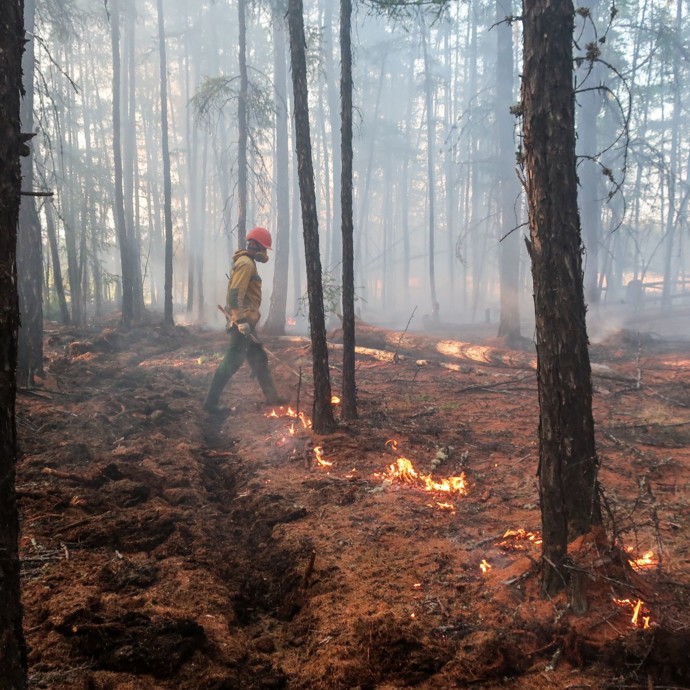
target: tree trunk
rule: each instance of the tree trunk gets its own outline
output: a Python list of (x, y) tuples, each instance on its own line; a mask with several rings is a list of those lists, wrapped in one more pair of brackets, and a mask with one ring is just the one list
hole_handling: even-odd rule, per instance
[(247, 148), (248, 134), (247, 111), (248, 85), (246, 54), (246, 0), (238, 0), (239, 61), (240, 83), (240, 88), (238, 96), (238, 246), (243, 248), (245, 243), (247, 224), (247, 202), (248, 198), (247, 185)]
[(289, 0), (288, 11), (293, 89), (294, 95), (294, 116), (300, 192), (309, 302), (309, 319), (311, 335), (313, 365), (314, 397), (312, 418), (313, 428), (316, 433), (324, 433), (335, 427), (331, 401), (331, 392), (323, 301), (322, 273), (319, 246), (318, 219), (316, 206), (310, 136), (304, 27), (302, 0)]
[[(671, 132), (670, 151), (668, 157), (666, 180), (668, 197), (667, 206), (664, 257), (664, 275), (662, 295), (662, 305), (666, 310), (671, 308), (671, 297), (675, 289), (676, 272), (674, 266), (674, 244), (679, 215), (676, 210), (677, 206), (676, 193), (681, 177), (679, 170), (680, 153), (679, 155), (680, 142), (682, 102), (681, 85), (681, 56), (680, 51), (676, 50), (673, 57), (671, 86), (673, 97), (673, 110), (671, 118)], [(676, 0), (676, 15), (674, 25), (677, 36), (681, 36), (683, 0)]]
[(129, 250), (129, 233), (127, 228), (124, 209), (122, 151), (121, 138), (120, 95), (120, 45), (119, 0), (112, 0), (111, 11), (111, 38), (113, 67), (112, 86), (113, 148), (114, 170), (115, 174), (114, 185), (114, 215), (117, 232), (121, 263), (122, 311), (121, 319), (122, 325), (126, 328), (130, 327), (134, 313), (134, 291), (133, 272), (131, 268), (131, 254)]
[(18, 552), (19, 524), (15, 487), (15, 468), (17, 453), (16, 414), (15, 416), (17, 347), (19, 323), (16, 258), (21, 182), (20, 94), (22, 87), (22, 53), (24, 45), (23, 18), (23, 3), (19, 0), (0, 0), (0, 74), (4, 75), (0, 82), (0, 224), (0, 632), (0, 657), (1, 663), (0, 690), (23, 690), (27, 685), (27, 654), (22, 628), (22, 610), (20, 594), (20, 564)]
[(345, 419), (357, 419), (356, 383), (355, 378), (355, 315), (353, 221), (353, 151), (352, 98), (353, 88), (351, 42), (351, 26), (352, 4), (351, 0), (341, 0), (340, 19), (341, 81), (341, 157), (342, 165), (340, 191), (341, 197), (342, 273), (343, 346), (343, 373), (341, 411)]
[(498, 336), (505, 338), (507, 342), (516, 342), (520, 337), (519, 283), (520, 269), (520, 233), (516, 229), (519, 224), (516, 210), (519, 194), (518, 182), (514, 171), (515, 153), (515, 144), (513, 136), (513, 117), (509, 111), (513, 103), (513, 86), (514, 80), (513, 57), (512, 24), (503, 20), (513, 14), (513, 0), (496, 0), (497, 62), (496, 119), (498, 150), (498, 170), (500, 214), (499, 232), (500, 310)]
[(53, 273), (55, 288), (61, 315), (61, 320), (63, 324), (71, 324), (71, 318), (67, 303), (64, 287), (62, 272), (60, 261), (59, 250), (56, 227), (54, 219), (52, 204), (50, 202), (45, 205), (46, 227), (53, 266)]
[(140, 320), (144, 310), (143, 287), (141, 269), (139, 229), (135, 211), (135, 186), (137, 164), (136, 153), (136, 105), (135, 24), (135, 11), (133, 5), (125, 9), (125, 59), (126, 68), (122, 73), (124, 80), (124, 105), (125, 121), (123, 129), (123, 196), (128, 237), (128, 247), (132, 280), (132, 295), (133, 317), (136, 322)]
[(161, 120), (161, 138), (164, 185), (165, 262), (164, 277), (164, 325), (169, 326), (174, 326), (173, 307), (173, 236), (171, 190), (171, 177), (168, 132), (167, 77), (167, 58), (165, 42), (165, 34), (163, 4), (162, 0), (157, 0), (160, 68)]
[(427, 38), (429, 33), (422, 19), (421, 23), (424, 66), (424, 79), (425, 99), (427, 120), (426, 124), (427, 142), (427, 186), (428, 222), (429, 279), (432, 321), (439, 322), (439, 305), (436, 292), (435, 261), (435, 170), (434, 149), (435, 133), (433, 95), (431, 77), (430, 61), (428, 53)]
[(264, 326), (264, 332), (274, 335), (283, 335), (285, 331), (290, 254), (289, 159), (287, 98), (287, 77), (284, 14), (275, 6), (272, 19), (274, 56), (274, 74), (275, 94), (274, 103), (276, 110), (276, 130), (275, 175), (277, 212), (275, 225), (276, 244), (274, 277), (268, 316)]
[(333, 59), (333, 39), (331, 29), (333, 14), (334, 0), (325, 0), (324, 42), (327, 80), (327, 92), (332, 148), (333, 174), (333, 230), (331, 240), (331, 249), (329, 253), (331, 266), (337, 266), (342, 260), (341, 234), (337, 230), (337, 225), (342, 213), (341, 207), (342, 193), (340, 186), (341, 180), (338, 172), (342, 170), (341, 151), (341, 142), (338, 137), (339, 125), (338, 118), (339, 112), (336, 68)]
[[(579, 114), (577, 145), (577, 153), (584, 158), (580, 162), (578, 172), (580, 183), (579, 198), (582, 220), (584, 244), (586, 251), (584, 286), (586, 302), (592, 307), (600, 302), (599, 282), (601, 231), (601, 201), (600, 182), (602, 178), (601, 170), (596, 159), (598, 155), (598, 126), (599, 112), (605, 101), (605, 93), (598, 89), (602, 80), (602, 71), (599, 62), (585, 59), (578, 68), (578, 88), (583, 92), (578, 94)], [(596, 42), (596, 33), (593, 25), (596, 20), (598, 0), (588, 0), (589, 17), (583, 19), (584, 23), (580, 43), (586, 52), (589, 45)]]
[[(19, 309), (21, 317), (18, 346), (17, 380), (20, 385), (33, 385), (34, 374), (43, 375), (43, 315), (42, 292), (43, 263), (41, 237), (41, 228), (34, 196), (23, 196), (20, 205), (19, 231), (17, 241), (17, 261), (19, 300)], [(22, 66), (25, 92), (21, 105), (22, 132), (33, 133), (34, 125), (33, 113), (34, 95), (33, 77), (34, 73), (34, 42), (35, 0), (25, 0), (24, 19), (28, 42), (25, 49)], [(33, 191), (33, 146), (31, 155), (22, 157), (22, 190)]]
[(570, 539), (587, 533), (592, 526), (601, 522), (597, 477), (598, 462), (594, 438), (591, 374), (585, 318), (575, 152), (572, 37), (574, 12), (572, 0), (535, 0), (524, 4), (524, 60), (522, 89), (527, 188), (530, 232), (529, 251), (532, 260), (538, 361), (537, 369), (540, 413), (539, 434), (539, 481), (543, 532), (542, 591), (546, 596), (556, 593), (571, 579), (567, 567), (567, 546)]

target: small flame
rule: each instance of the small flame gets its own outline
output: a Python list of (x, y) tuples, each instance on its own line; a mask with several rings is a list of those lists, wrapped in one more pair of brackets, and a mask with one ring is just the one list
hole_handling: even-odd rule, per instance
[(271, 418), (278, 418), (279, 416), (274, 408), (273, 410), (272, 408), (271, 412), (266, 414), (266, 417)]
[(398, 458), (395, 464), (391, 464), (389, 467), (389, 474), (394, 478), (398, 479), (404, 483), (414, 483), (419, 476), (419, 475), (413, 466), (411, 461), (405, 458)]
[(312, 427), (312, 421), (302, 412), (300, 412), (298, 416), (302, 424), (305, 429), (308, 429)]
[(321, 446), (317, 446), (313, 449), (316, 462), (320, 466), (329, 467), (327, 466), (332, 466), (333, 462), (326, 460), (323, 456), (323, 450)]
[(541, 536), (537, 533), (527, 531), (522, 528), (515, 529), (507, 529), (502, 538), (503, 540), (497, 545), (505, 549), (509, 549), (520, 550), (525, 548), (525, 546), (519, 542), (528, 542), (535, 545), (539, 545), (543, 542)]
[(437, 481), (429, 475), (420, 474), (414, 467), (411, 461), (406, 458), (402, 457), (397, 459), (395, 463), (389, 466), (388, 474), (392, 479), (396, 479), (406, 484), (412, 484), (419, 483), (423, 484), (426, 491), (442, 492), (464, 494), (467, 492), (466, 480), (464, 473), (457, 477), (451, 477)]
[(294, 423), (291, 423), (289, 428), (288, 429), (288, 433), (290, 436), (294, 436), (296, 432), (295, 426)]
[(647, 610), (642, 600), (640, 599), (633, 603), (631, 599), (620, 599), (614, 598), (613, 600), (617, 605), (630, 608), (632, 612), (631, 624), (636, 627), (644, 629), (649, 629), (650, 625), (651, 615), (639, 615)]
[(385, 442), (385, 446), (390, 448), (394, 453), (397, 453), (398, 447), (398, 443), (396, 440), (390, 439)]
[[(627, 559), (632, 568), (639, 570), (643, 570), (658, 565), (658, 560), (655, 556), (654, 552), (651, 550), (644, 553), (641, 557)], [(626, 547), (626, 552), (630, 554), (634, 551), (633, 547)]]
[(340, 397), (336, 396), (337, 395), (332, 395), (331, 400), (331, 404), (335, 406), (340, 404), (341, 400)]
[(461, 476), (444, 479), (439, 482), (435, 481), (429, 476), (423, 476), (421, 477), (425, 483), (427, 491), (433, 491), (454, 492), (462, 494), (466, 493), (466, 483), (465, 476), (463, 473)]
[(492, 565), (488, 563), (484, 558), (480, 563), (479, 566), (482, 572), (486, 574), (492, 567)]

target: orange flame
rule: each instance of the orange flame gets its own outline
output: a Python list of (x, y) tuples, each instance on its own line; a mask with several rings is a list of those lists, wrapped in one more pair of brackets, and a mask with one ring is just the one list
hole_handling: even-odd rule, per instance
[[(644, 553), (641, 557), (628, 559), (629, 564), (636, 570), (643, 570), (658, 565), (658, 560), (655, 556), (654, 552), (651, 550)], [(633, 547), (626, 547), (626, 552), (630, 554), (634, 551)]]
[(397, 452), (398, 448), (398, 443), (396, 440), (390, 439), (385, 442), (385, 447), (390, 447), (393, 452)]
[(331, 404), (335, 406), (335, 405), (339, 405), (341, 401), (340, 397), (336, 396), (337, 395), (332, 395), (331, 400)]
[[(503, 548), (519, 550), (526, 548), (525, 546), (518, 542), (528, 542), (535, 545), (539, 545), (543, 542), (541, 536), (537, 533), (529, 532), (522, 528), (516, 529), (509, 529), (503, 534), (502, 541), (497, 545)], [(507, 540), (511, 538), (511, 542)]]
[(289, 429), (288, 427), (288, 432), (290, 436), (294, 436), (296, 432), (296, 431), (294, 423), (291, 423)]
[(326, 467), (332, 466), (333, 462), (326, 460), (323, 456), (323, 450), (321, 446), (317, 446), (313, 448), (315, 459), (318, 465)]
[(486, 574), (492, 567), (484, 558), (480, 563), (479, 566), (482, 572)]
[(392, 478), (398, 479), (404, 483), (414, 483), (419, 476), (419, 475), (413, 466), (411, 461), (405, 458), (398, 458), (395, 464), (391, 464), (389, 467), (389, 473)]
[(629, 599), (620, 599), (614, 598), (613, 602), (620, 606), (632, 609), (631, 625), (644, 629), (648, 629), (650, 626), (651, 615), (639, 615), (643, 612), (647, 610), (643, 602), (640, 598), (634, 603)]
[(431, 491), (453, 493), (457, 493), (463, 495), (467, 492), (466, 479), (464, 473), (457, 477), (451, 477), (437, 481), (432, 478), (431, 475), (420, 474), (414, 467), (411, 461), (406, 458), (402, 457), (397, 459), (395, 463), (389, 466), (388, 474), (392, 479), (396, 479), (406, 484), (412, 484), (419, 483), (423, 484), (426, 491)]

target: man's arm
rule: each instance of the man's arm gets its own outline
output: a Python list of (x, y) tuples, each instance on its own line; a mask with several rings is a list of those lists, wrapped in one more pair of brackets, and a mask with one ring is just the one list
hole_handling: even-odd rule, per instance
[(248, 258), (243, 257), (236, 262), (228, 285), (226, 304), (227, 308), (234, 322), (239, 323), (246, 322), (246, 307), (245, 298), (254, 270), (253, 262)]

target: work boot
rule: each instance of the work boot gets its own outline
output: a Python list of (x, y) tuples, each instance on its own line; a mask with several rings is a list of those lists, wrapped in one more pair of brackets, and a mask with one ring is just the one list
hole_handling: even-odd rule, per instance
[(205, 411), (214, 414), (228, 414), (228, 408), (220, 406), (219, 403), (220, 396), (227, 382), (227, 378), (219, 371), (217, 370), (213, 378), (212, 382), (202, 406)]
[(273, 405), (283, 405), (289, 401), (279, 394), (276, 389), (272, 375), (268, 368), (257, 368), (255, 371), (257, 380), (261, 388), (265, 398), (266, 404)]

